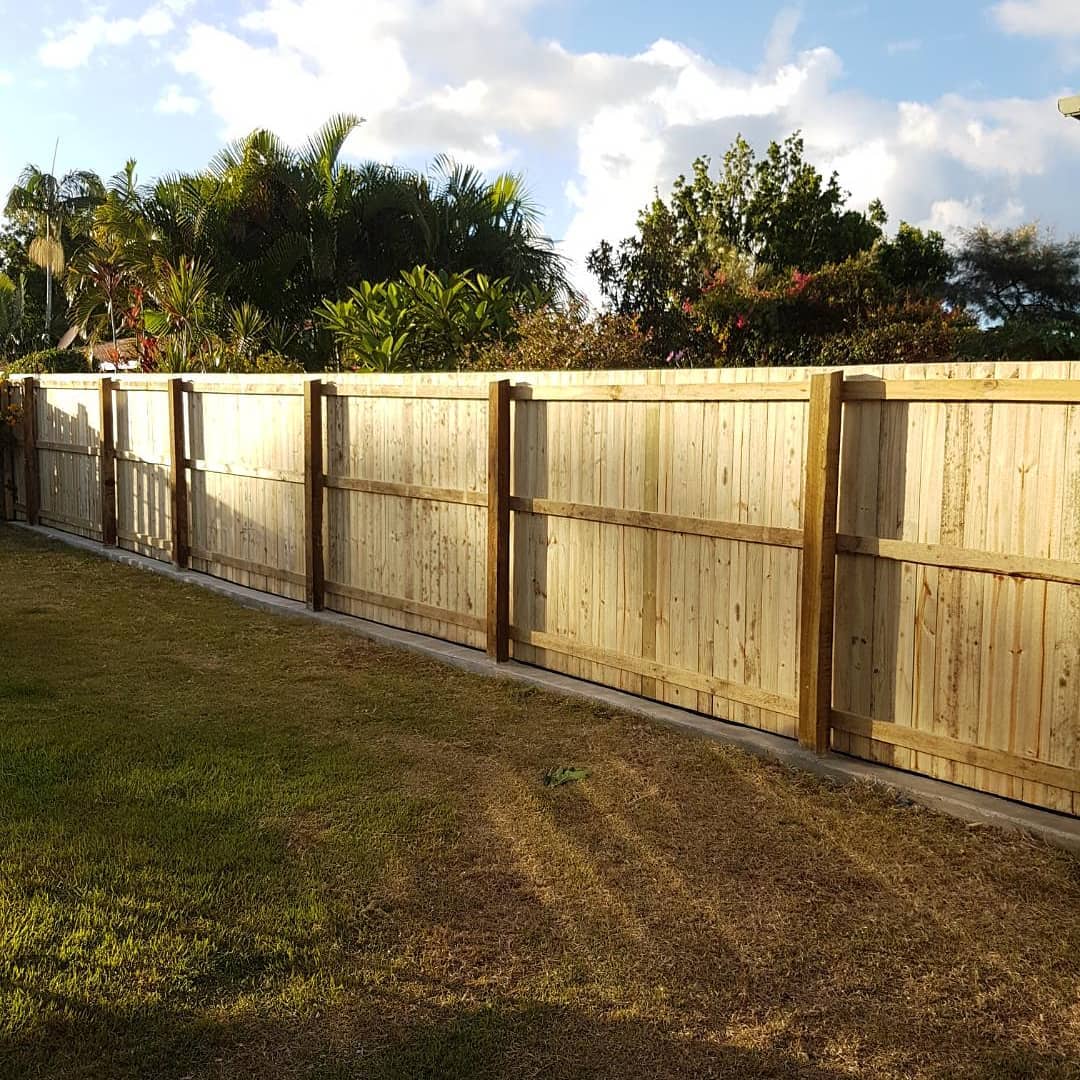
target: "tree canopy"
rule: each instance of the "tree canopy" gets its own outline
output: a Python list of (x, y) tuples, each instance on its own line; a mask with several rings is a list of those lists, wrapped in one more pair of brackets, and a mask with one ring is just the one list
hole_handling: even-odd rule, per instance
[(441, 155), (425, 171), (347, 159), (344, 146), (363, 121), (344, 113), (333, 117), (298, 148), (261, 129), (223, 148), (203, 169), (141, 182), (133, 159), (106, 182), (84, 169), (57, 175), (28, 165), (6, 201), (6, 221), (0, 228), (0, 351), (7, 360), (33, 352), (37, 362), (77, 329), (85, 341), (134, 348), (146, 368), (259, 370), (302, 365), (384, 369), (567, 363), (647, 365), (866, 363), (1080, 357), (1080, 239), (1058, 240), (1033, 225), (1001, 231), (978, 225), (950, 248), (942, 234), (901, 221), (892, 233), (881, 200), (855, 207), (836, 174), (824, 174), (809, 160), (799, 132), (758, 152), (740, 135), (715, 168), (706, 155), (640, 211), (633, 235), (600, 243), (587, 257), (607, 309), (597, 315), (584, 308), (521, 174), (491, 176)]
[[(420, 266), (432, 274), (481, 275), (512, 297), (557, 299), (569, 292), (564, 262), (541, 231), (540, 213), (521, 175), (506, 173), (489, 179), (477, 170), (440, 156), (426, 173), (375, 163), (352, 164), (342, 158), (344, 143), (362, 122), (353, 115), (334, 116), (298, 149), (290, 146), (263, 129), (222, 149), (201, 172), (171, 174), (142, 185), (132, 160), (106, 184), (90, 172), (70, 173), (58, 179), (28, 167), (6, 207), (28, 262), (10, 243), (0, 246), (0, 268), (35, 291), (39, 279), (21, 272), (30, 267), (46, 268), (46, 309), (51, 308), (52, 279), (61, 277), (66, 290), (61, 312), (92, 340), (111, 341), (134, 336), (156, 350), (155, 363), (206, 363), (206, 352), (257, 348), (293, 351), (314, 364), (333, 357), (331, 338), (314, 313), (325, 301), (338, 302), (366, 282), (387, 282)], [(46, 312), (48, 344), (67, 330)]]

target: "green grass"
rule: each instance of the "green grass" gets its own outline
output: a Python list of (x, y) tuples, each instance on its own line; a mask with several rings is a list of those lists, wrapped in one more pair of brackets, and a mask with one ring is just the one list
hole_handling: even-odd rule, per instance
[[(936, 816), (869, 787), (838, 788), (598, 707), (460, 673), (322, 626), (246, 611), (221, 598), (0, 527), (0, 1077), (92, 1078), (613, 1077), (1080, 1077), (1080, 865), (1061, 852)], [(564, 764), (586, 767), (588, 779), (546, 788), (544, 774)]]

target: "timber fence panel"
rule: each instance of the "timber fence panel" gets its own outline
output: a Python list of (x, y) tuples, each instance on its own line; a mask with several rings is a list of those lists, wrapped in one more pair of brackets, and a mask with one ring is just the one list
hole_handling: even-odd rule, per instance
[[(809, 369), (323, 376), (316, 385), (307, 376), (110, 376), (111, 396), (96, 376), (15, 377), (4, 392), (24, 413), (5, 454), (14, 516), (99, 539), (110, 523), (101, 465), (114, 460), (117, 543), (191, 568), (318, 606), (319, 563), (327, 608), (497, 652), (537, 665), (795, 738), (802, 698), (805, 741), (865, 758), (1066, 812), (1080, 813), (1080, 364), (972, 364), (844, 369), (838, 451), (810, 399), (823, 374)], [(819, 467), (839, 454), (838, 496)], [(112, 438), (99, 403), (112, 396)], [(490, 409), (492, 379), (509, 379), (509, 390), (497, 391)], [(830, 680), (826, 663), (830, 626), (834, 640)], [(834, 563), (827, 533), (836, 520)]]
[(487, 457), (488, 407), (487, 379), (429, 380), (413, 376), (392, 381), (338, 377), (325, 380), (325, 603), (327, 608), (480, 648), (486, 641)]
[[(803, 381), (765, 382), (753, 372), (705, 385), (699, 372), (692, 387), (663, 382), (657, 372), (630, 375), (617, 393), (608, 385), (573, 380), (514, 391), (515, 463), (510, 502), (514, 514), (513, 639), (515, 657), (566, 673), (794, 736), (797, 648), (795, 600), (798, 594), (801, 480), (787, 477), (804, 432), (807, 394)], [(779, 475), (774, 485), (770, 470), (775, 462)]]
[(239, 380), (236, 386), (220, 379), (185, 379), (187, 488), (189, 507), (189, 550), (191, 567), (242, 585), (294, 599), (305, 600), (305, 580), (304, 400), (302, 379), (286, 383)]
[(118, 547), (164, 561), (172, 560), (172, 519), (169, 478), (171, 457), (168, 385), (163, 379), (151, 384), (126, 377), (116, 377), (112, 380), (116, 419), (115, 428), (115, 456)]
[(901, 379), (846, 381), (838, 548), (833, 747), (862, 757), (1057, 810), (1076, 813), (1080, 768), (1080, 402), (1079, 369), (1066, 363), (1020, 364), (931, 365), (905, 369)]

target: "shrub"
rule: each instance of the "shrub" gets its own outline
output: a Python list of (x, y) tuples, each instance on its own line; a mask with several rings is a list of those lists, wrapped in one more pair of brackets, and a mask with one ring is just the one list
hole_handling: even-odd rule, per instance
[(715, 342), (718, 363), (751, 366), (771, 365), (862, 364), (936, 362), (955, 358), (973, 323), (964, 313), (949, 311), (933, 296), (913, 290), (897, 290), (884, 274), (872, 253), (865, 253), (810, 274), (771, 275), (745, 280), (718, 273), (695, 302), (685, 301), (684, 307)]
[(451, 370), (470, 362), (478, 348), (511, 332), (513, 311), (526, 298), (509, 290), (507, 279), (491, 280), (483, 275), (435, 273), (420, 266), (391, 282), (363, 282), (342, 301), (325, 301), (316, 316), (331, 334), (344, 367), (372, 371)]
[(305, 370), (304, 366), (297, 360), (276, 352), (267, 351), (259, 354), (247, 362), (245, 370), (250, 373), (259, 374), (302, 374)]
[(583, 304), (573, 303), (567, 309), (548, 307), (519, 314), (514, 319), (512, 336), (479, 349), (471, 367), (476, 370), (555, 370), (574, 369), (597, 370), (623, 370), (650, 366), (649, 339), (638, 327), (636, 317), (606, 313), (590, 318)]
[(90, 363), (86, 354), (83, 350), (51, 348), (27, 354), (11, 362), (6, 369), (9, 373), (16, 374), (82, 373), (90, 371)]

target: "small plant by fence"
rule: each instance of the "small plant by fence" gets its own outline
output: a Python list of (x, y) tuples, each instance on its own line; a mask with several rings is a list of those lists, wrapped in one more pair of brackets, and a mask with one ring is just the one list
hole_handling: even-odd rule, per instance
[(1080, 364), (885, 369), (711, 371), (366, 377), (28, 377), (11, 381), (3, 392), (19, 413), (19, 439), (5, 450), (3, 511), (288, 597), (465, 644), (788, 736), (818, 751), (836, 750), (1075, 814), (1080, 806)]

